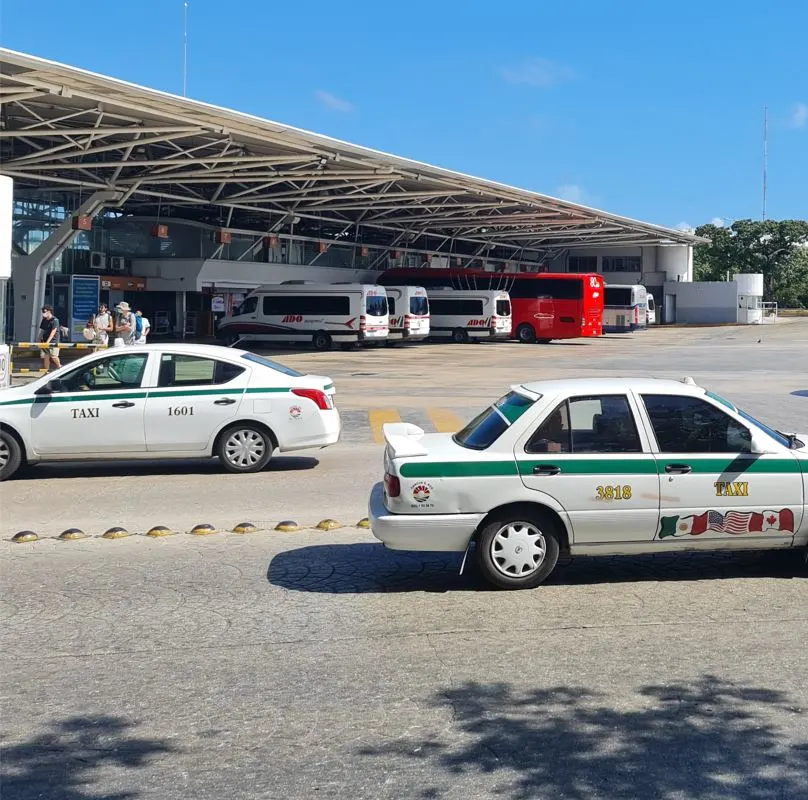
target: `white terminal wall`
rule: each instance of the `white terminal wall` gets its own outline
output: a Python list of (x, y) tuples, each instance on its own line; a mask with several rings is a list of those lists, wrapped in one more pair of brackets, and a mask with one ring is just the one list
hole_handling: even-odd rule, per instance
[[(665, 322), (696, 324), (738, 323), (738, 286), (735, 281), (728, 282), (666, 282), (663, 286)], [(670, 318), (671, 313), (674, 318)]]

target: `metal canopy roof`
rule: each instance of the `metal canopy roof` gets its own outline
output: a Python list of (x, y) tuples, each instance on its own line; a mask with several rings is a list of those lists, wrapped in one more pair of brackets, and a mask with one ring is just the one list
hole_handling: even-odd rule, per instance
[(0, 48), (0, 171), (14, 178), (21, 196), (33, 199), (45, 193), (74, 193), (113, 189), (125, 193), (118, 207), (131, 214), (182, 217), (256, 231), (277, 230), (293, 219), (300, 234), (317, 231), (321, 236), (347, 236), (364, 242), (415, 245), (425, 235), (451, 244), (455, 252), (477, 252), (494, 247), (504, 254), (526, 249), (547, 252), (576, 247), (698, 243), (701, 239), (683, 232), (636, 221), (551, 197), (397, 157), (238, 112), (202, 103)]

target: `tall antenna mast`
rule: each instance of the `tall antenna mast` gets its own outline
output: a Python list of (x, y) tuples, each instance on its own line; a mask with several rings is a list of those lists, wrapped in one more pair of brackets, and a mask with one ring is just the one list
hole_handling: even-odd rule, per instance
[(183, 96), (187, 96), (187, 63), (188, 41), (188, 2), (185, 0), (183, 4), (184, 8), (183, 9)]
[(762, 220), (765, 221), (767, 212), (767, 172), (768, 150), (768, 111), (767, 106), (764, 106), (763, 148), (763, 182), (762, 191), (763, 195), (762, 200)]

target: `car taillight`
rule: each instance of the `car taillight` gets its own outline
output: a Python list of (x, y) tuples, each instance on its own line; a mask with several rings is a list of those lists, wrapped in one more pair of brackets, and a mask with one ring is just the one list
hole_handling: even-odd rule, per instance
[(365, 331), (366, 329), (366, 319), (365, 315), (361, 315), (360, 317), (359, 330), (361, 331)]
[(389, 473), (385, 473), (384, 480), (385, 491), (388, 497), (399, 497), (401, 489), (399, 478)]
[(304, 397), (314, 402), (320, 410), (328, 410), (330, 407), (328, 397), (323, 390), (298, 388), (293, 388), (292, 393), (297, 396)]

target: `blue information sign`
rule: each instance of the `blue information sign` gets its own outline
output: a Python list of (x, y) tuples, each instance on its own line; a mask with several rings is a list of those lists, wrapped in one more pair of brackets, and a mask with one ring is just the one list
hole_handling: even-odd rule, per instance
[(99, 302), (100, 278), (96, 276), (80, 276), (74, 275), (71, 279), (71, 318), (70, 329), (72, 334), (71, 338), (75, 341), (82, 339), (82, 332), (89, 318), (97, 312)]

